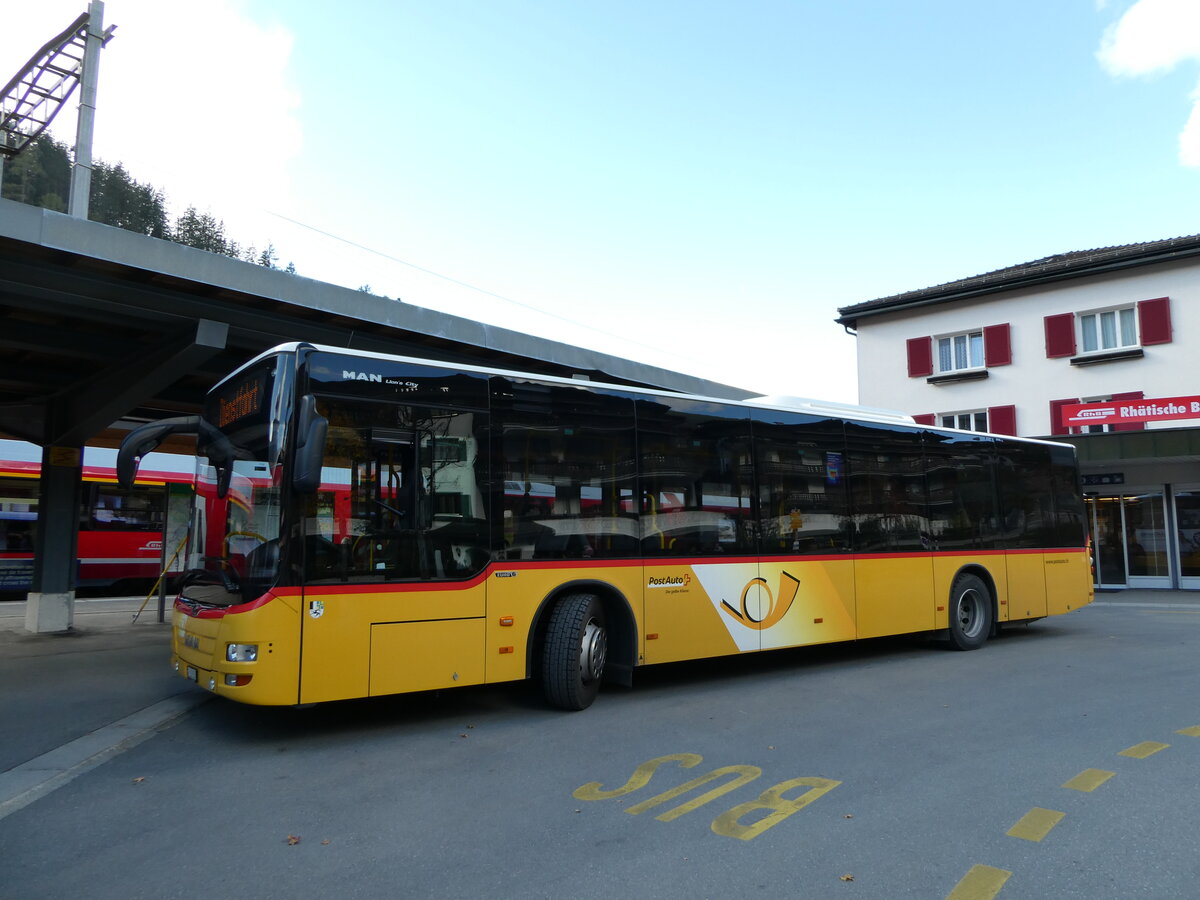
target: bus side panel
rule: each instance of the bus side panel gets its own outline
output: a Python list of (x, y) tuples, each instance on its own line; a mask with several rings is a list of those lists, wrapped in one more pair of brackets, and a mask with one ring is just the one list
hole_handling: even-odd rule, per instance
[(1087, 553), (1083, 550), (1063, 550), (1059, 551), (1048, 551), (1043, 555), (1046, 587), (1047, 615), (1063, 614), (1088, 604), (1093, 600), (1093, 587)]
[(644, 635), (641, 587), (641, 562), (631, 562), (627, 565), (595, 567), (501, 565), (490, 573), (487, 583), (487, 610), (484, 646), (485, 680), (492, 683), (524, 679), (531, 668), (529, 658), (529, 631), (544, 600), (566, 584), (581, 580), (604, 582), (624, 596), (631, 606), (639, 641), (638, 656), (642, 656)]
[(763, 590), (770, 589), (772, 602), (766, 614), (779, 623), (765, 628), (761, 634), (761, 647), (766, 649), (854, 640), (856, 635), (855, 565), (851, 559), (777, 561), (764, 559), (760, 566), (760, 575), (764, 582)]
[(979, 567), (986, 571), (996, 589), (996, 606), (998, 622), (1009, 620), (1008, 601), (1010, 590), (1005, 555), (1002, 551), (976, 551), (972, 553), (934, 555), (934, 570), (935, 630), (949, 628), (949, 603), (954, 579), (965, 566)]
[(1042, 553), (1026, 552), (1007, 552), (1006, 557), (1006, 565), (1009, 587), (1008, 619), (1017, 620), (1043, 617), (1047, 614), (1046, 587)]
[(437, 689), (469, 684), (478, 684), (484, 682), (484, 618), (374, 624), (370, 627), (370, 696), (376, 696), (395, 693)]
[(857, 603), (858, 639), (931, 630), (935, 627), (935, 606), (943, 603), (935, 595), (934, 563), (928, 553), (911, 556), (892, 555), (859, 557), (855, 560), (854, 575)]
[(740, 623), (739, 617), (744, 617), (742, 595), (748, 591), (746, 603), (750, 608), (749, 617), (758, 617), (763, 598), (757, 589), (758, 563), (752, 560), (724, 563), (683, 565), (646, 561), (644, 571), (644, 594), (646, 625), (645, 663), (655, 663), (712, 657), (758, 650), (760, 645), (760, 630)]
[[(396, 692), (395, 681), (388, 673), (408, 670), (415, 643), (397, 631), (376, 630), (371, 626), (450, 620), (482, 620), (484, 613), (484, 579), (471, 583), (401, 584), (355, 588), (326, 586), (305, 588), (302, 611), (303, 639), (300, 703), (308, 703), (368, 696), (372, 694)], [(456, 649), (446, 659), (450, 672), (459, 671), (459, 684), (481, 683), (482, 671), (473, 679), (463, 673), (472, 672), (482, 650), (480, 642), (470, 645), (452, 644)], [(373, 678), (386, 687), (377, 690)], [(377, 649), (374, 642), (377, 637), (382, 642)]]

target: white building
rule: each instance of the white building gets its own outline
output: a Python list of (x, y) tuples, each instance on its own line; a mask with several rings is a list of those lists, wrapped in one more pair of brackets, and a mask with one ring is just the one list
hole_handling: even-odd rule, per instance
[(1059, 255), (954, 282), (841, 308), (839, 322), (857, 336), (859, 402), (906, 411), (923, 423), (1027, 436), (1056, 436), (1077, 446), (1093, 525), (1098, 587), (1200, 588), (1200, 235)]

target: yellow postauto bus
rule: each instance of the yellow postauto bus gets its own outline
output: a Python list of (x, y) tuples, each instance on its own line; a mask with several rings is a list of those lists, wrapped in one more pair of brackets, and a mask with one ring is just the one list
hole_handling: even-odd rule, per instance
[(250, 361), (212, 389), (203, 415), (154, 422), (131, 433), (120, 451), (118, 474), (132, 480), (138, 460), (170, 433), (196, 432), (199, 453), (187, 575), (173, 609), (172, 662), (180, 675), (221, 696), (251, 704), (290, 705), (537, 678), (551, 704), (571, 710), (589, 706), (603, 681), (629, 685), (636, 666), (890, 635), (927, 632), (954, 649), (977, 649), (1003, 625), (1064, 613), (1089, 603), (1093, 592), (1075, 453), (1069, 445), (917, 425), (908, 417), (849, 407), (764, 398), (742, 402), (302, 344), (282, 345)]

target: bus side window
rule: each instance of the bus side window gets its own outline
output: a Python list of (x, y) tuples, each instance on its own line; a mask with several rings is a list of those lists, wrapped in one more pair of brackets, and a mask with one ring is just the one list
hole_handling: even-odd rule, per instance
[(755, 410), (754, 437), (760, 508), (759, 529), (762, 554), (821, 554), (847, 552), (850, 548), (850, 520), (845, 472), (845, 435), (841, 421), (801, 413)]
[(476, 412), (407, 406), (402, 404), (328, 403), (318, 397), (319, 409), (329, 418), (320, 489), (309, 499), (305, 521), (305, 570), (307, 579), (386, 580), (425, 578), (466, 578), (480, 571), (490, 558), (485, 499), (481, 473), (480, 436), (485, 436), (486, 416)]
[(933, 550), (926, 492), (926, 475), (921, 432), (879, 424), (849, 423), (847, 427), (847, 462), (851, 505), (855, 525), (854, 548), (856, 552), (896, 552)]
[(670, 398), (639, 401), (638, 416), (642, 511), (642, 552), (649, 556), (707, 556), (756, 552), (750, 422), (744, 409), (716, 403)]
[(496, 557), (504, 559), (585, 559), (635, 556), (638, 552), (638, 519), (633, 507), (635, 458), (634, 449), (634, 411), (631, 399), (620, 393), (493, 379), (494, 442), (501, 485)]

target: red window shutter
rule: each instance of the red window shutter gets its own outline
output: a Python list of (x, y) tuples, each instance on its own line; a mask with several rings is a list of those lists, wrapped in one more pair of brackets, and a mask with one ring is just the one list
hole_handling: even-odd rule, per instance
[(916, 424), (925, 425), (936, 425), (936, 414), (921, 414), (912, 416)]
[(1015, 405), (988, 407), (988, 429), (993, 433), (1009, 435), (1016, 435), (1016, 410)]
[(1079, 403), (1078, 398), (1071, 398), (1067, 399), (1055, 400), (1050, 401), (1050, 435), (1064, 435), (1069, 433), (1069, 427), (1063, 423), (1062, 410), (1065, 406)]
[(985, 356), (985, 366), (990, 367), (1012, 364), (1011, 351), (1010, 325), (1006, 323), (1001, 325), (988, 326), (983, 329), (983, 333)]
[(1067, 313), (1044, 317), (1044, 321), (1047, 358), (1055, 358), (1075, 355), (1076, 351), (1074, 320), (1074, 313)]
[[(1111, 400), (1115, 403), (1138, 401), (1144, 399), (1144, 392), (1140, 391), (1125, 393), (1113, 394)], [(1113, 431), (1138, 431), (1145, 430), (1145, 423), (1126, 423), (1124, 424), (1115, 424), (1111, 427)]]
[(907, 343), (908, 377), (918, 377), (933, 375), (932, 338), (930, 337), (908, 339)]
[(1141, 345), (1150, 345), (1168, 343), (1172, 341), (1172, 327), (1170, 311), (1170, 301), (1168, 297), (1140, 301), (1137, 305), (1139, 320)]

